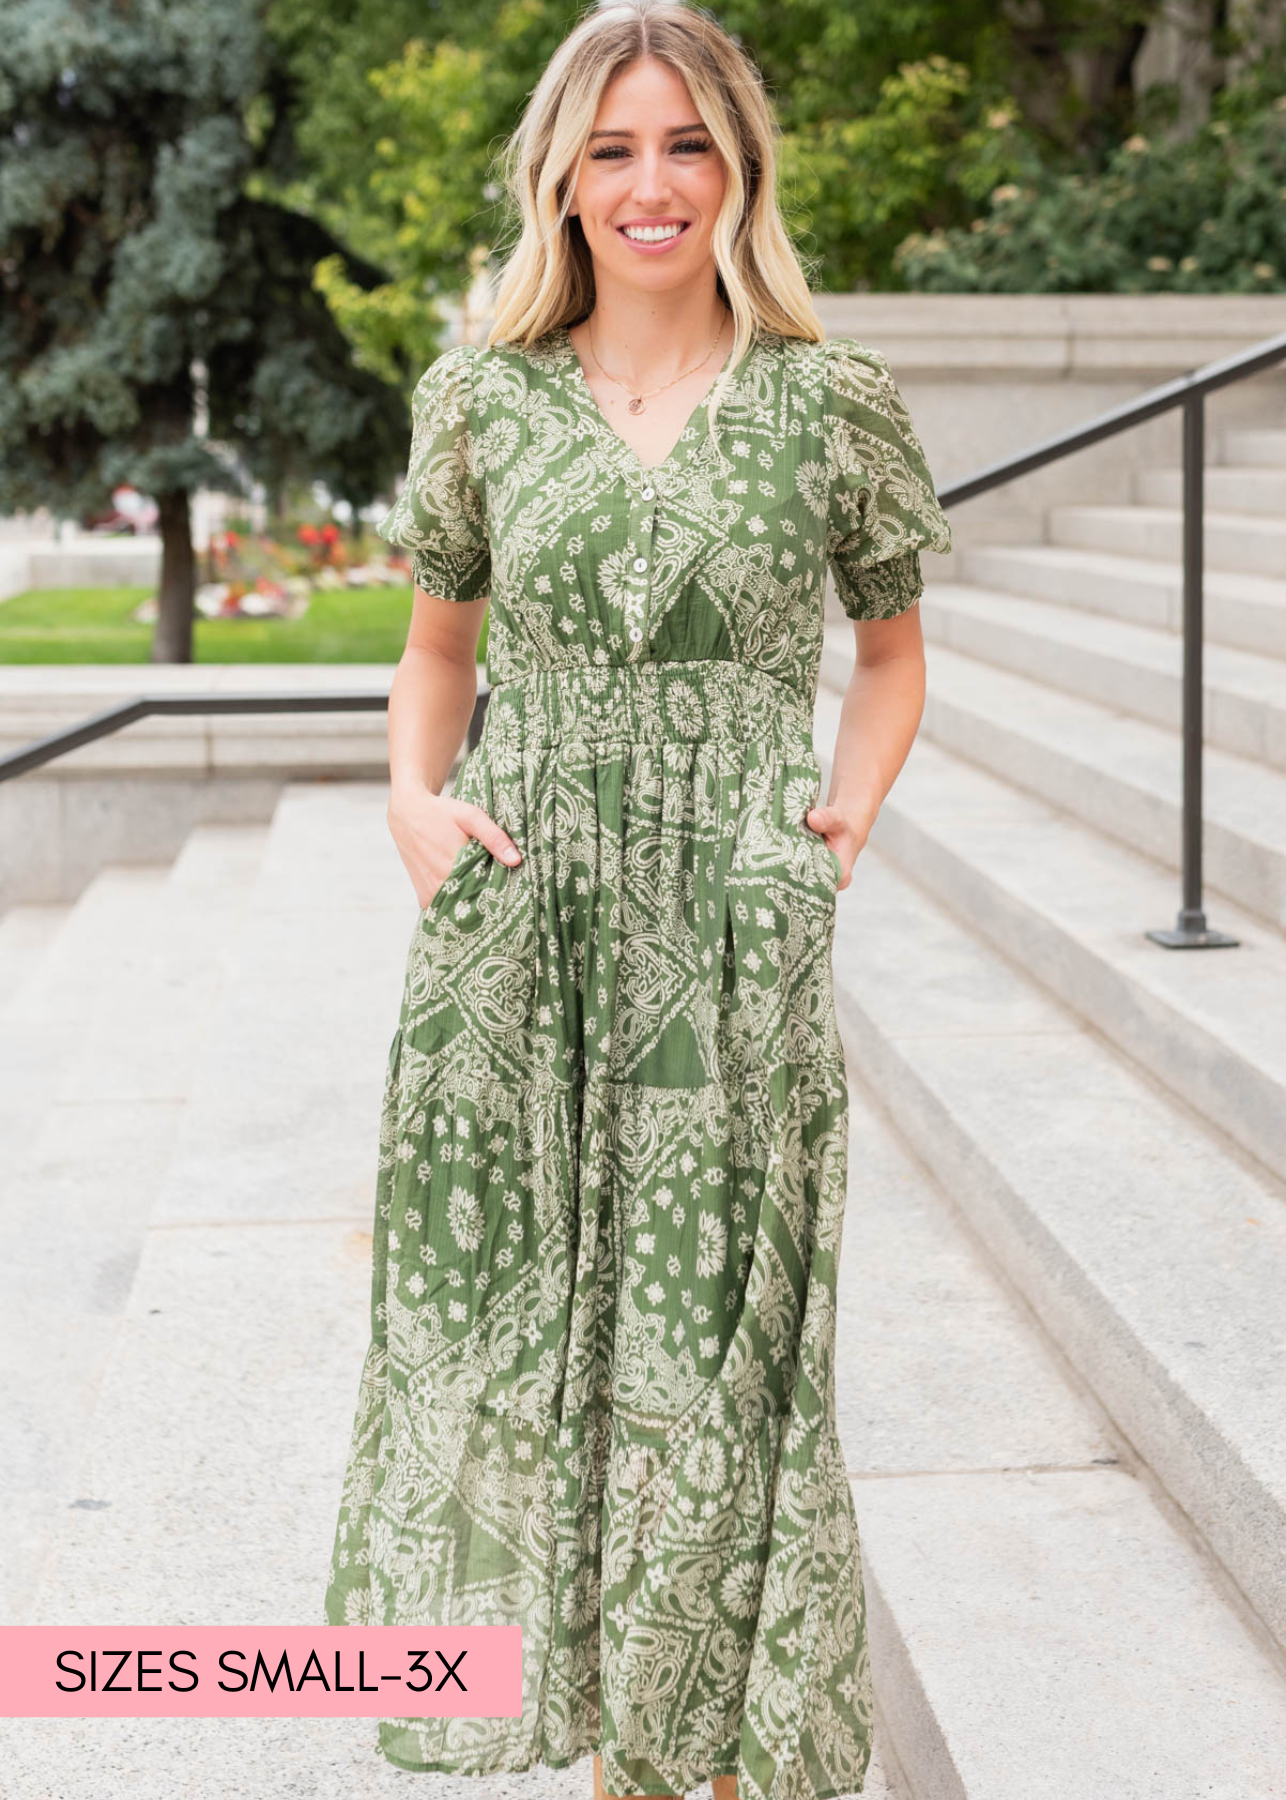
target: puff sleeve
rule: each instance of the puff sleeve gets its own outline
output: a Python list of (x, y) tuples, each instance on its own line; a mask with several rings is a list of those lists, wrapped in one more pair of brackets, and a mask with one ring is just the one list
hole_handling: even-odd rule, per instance
[(482, 472), (477, 453), (472, 383), (476, 345), (458, 344), (441, 353), (419, 379), (412, 397), (412, 438), (407, 475), (398, 499), (376, 528), (380, 537), (411, 551), (415, 584), (425, 591), (452, 601), (472, 601), (489, 590), (491, 561)]
[(826, 427), (828, 494), (826, 552), (843, 610), (850, 619), (889, 619), (908, 609), (923, 592), (920, 548), (946, 553), (951, 549), (950, 524), (939, 505), (924, 453), (888, 364), (879, 353), (848, 339), (828, 339), (822, 345), (826, 378)]

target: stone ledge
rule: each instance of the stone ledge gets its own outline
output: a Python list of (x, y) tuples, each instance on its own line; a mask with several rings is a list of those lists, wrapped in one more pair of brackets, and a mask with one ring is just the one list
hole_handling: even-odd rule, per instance
[[(387, 716), (384, 708), (346, 712), (161, 715), (143, 718), (64, 754), (17, 781), (70, 781), (84, 776), (246, 773), (273, 775), (331, 773), (376, 778), (387, 775)], [(387, 697), (397, 665), (365, 664), (85, 665), (29, 665), (0, 668), (0, 754), (6, 754), (142, 695), (323, 694), (339, 689)], [(485, 688), (485, 672), (479, 664), (479, 689)]]
[[(292, 780), (388, 780), (387, 713), (371, 712), (200, 715), (145, 718), (22, 775), (0, 782), (0, 910), (17, 903), (71, 902), (104, 864), (170, 861), (195, 824), (267, 824), (284, 785)], [(396, 665), (31, 665), (0, 668), (0, 753), (8, 752), (145, 693), (361, 692), (387, 695)]]
[[(897, 369), (918, 380), (931, 373), (985, 378), (996, 375), (1050, 378), (1138, 377), (1148, 386), (1247, 348), (1286, 329), (1286, 306), (1281, 295), (1099, 295), (870, 294), (815, 294), (814, 304), (828, 335), (851, 337), (880, 350)], [(1279, 396), (1286, 381), (1286, 364), (1266, 379), (1276, 383)]]

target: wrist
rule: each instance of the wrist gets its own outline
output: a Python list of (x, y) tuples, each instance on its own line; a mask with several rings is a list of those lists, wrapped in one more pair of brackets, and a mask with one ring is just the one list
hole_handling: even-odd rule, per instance
[(390, 808), (418, 802), (430, 797), (437, 797), (437, 790), (433, 789), (427, 780), (421, 775), (409, 774), (392, 778), (390, 782), (389, 795)]

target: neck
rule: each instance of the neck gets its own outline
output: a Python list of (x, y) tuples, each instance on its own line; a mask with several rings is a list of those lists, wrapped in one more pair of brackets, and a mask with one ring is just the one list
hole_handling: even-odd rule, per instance
[(698, 301), (689, 292), (672, 297), (632, 291), (614, 292), (599, 287), (591, 314), (576, 329), (599, 362), (618, 380), (641, 390), (679, 377), (686, 372), (709, 374), (709, 362), (716, 361), (721, 344), (726, 351), (732, 313), (712, 289)]

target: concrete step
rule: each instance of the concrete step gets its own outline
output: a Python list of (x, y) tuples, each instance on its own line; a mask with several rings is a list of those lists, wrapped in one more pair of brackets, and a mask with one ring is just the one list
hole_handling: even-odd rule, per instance
[(72, 911), (68, 904), (30, 904), (10, 907), (0, 919), (0, 1162), (9, 1167), (30, 1135), (32, 1113), (48, 1090), (66, 1035), (52, 1020), (36, 1031), (8, 1028), (3, 1017), (11, 996), (32, 975)]
[(1189, 953), (1168, 951), (1144, 936), (1146, 929), (1173, 925), (1179, 896), (1171, 872), (920, 737), (880, 813), (872, 837), (911, 878), (951, 906), (967, 924), (1079, 1013), (1180, 1098), (1279, 1176), (1286, 1178), (1286, 950), (1281, 935), (1232, 903), (1221, 899), (1208, 909), (1209, 923), (1238, 937), (1240, 947)]
[[(270, 828), (237, 828), (243, 854), (240, 895), (230, 898), (231, 879), (216, 880), (198, 850), (215, 840), (203, 829), (175, 869), (175, 928), (168, 953), (135, 965), (130, 978), (141, 984), (148, 969), (164, 1004), (139, 1007), (134, 1036), (86, 1035), (50, 1118), (5, 1197), (4, 1239), (18, 1248), (5, 1270), (0, 1321), (0, 1441), (14, 1445), (0, 1490), (7, 1536), (24, 1551), (7, 1562), (0, 1602), (7, 1620), (22, 1622), (30, 1608), (60, 1509), (74, 1505), (87, 1421), (149, 1228), (179, 1230), (234, 1207), (250, 1223), (285, 1212), (311, 1218), (343, 1215), (366, 1186), (373, 1151), (364, 1130), (378, 1102), (391, 1029), (384, 997), (398, 986), (416, 912), (414, 894), (384, 822), (388, 789), (366, 784), (303, 784), (287, 789)], [(335, 1046), (357, 1013), (367, 1021), (362, 1081), (353, 1084)], [(290, 1124), (318, 1140), (318, 1162), (296, 1169)], [(366, 906), (382, 886), (400, 895), (398, 907)], [(208, 973), (215, 957), (224, 958), (218, 979)]]
[(69, 915), (71, 908), (69, 903), (33, 903), (16, 904), (0, 915), (0, 1017), (14, 991), (29, 975)]
[[(1047, 514), (1047, 532), (1052, 544), (1180, 563), (1182, 558), (1182, 514), (1178, 507), (1068, 504), (1051, 507)], [(1211, 568), (1278, 578), (1286, 576), (1286, 521), (1207, 509), (1204, 527), (1205, 562)]]
[[(346, 1216), (365, 1203), (371, 1167), (370, 1119), (379, 1102), (388, 1048), (396, 1023), (402, 974), (418, 910), (412, 885), (387, 828), (387, 786), (361, 782), (288, 784), (274, 815), (222, 1012), (203, 1046), (198, 1078), (202, 1104), (190, 1107), (158, 1208), (157, 1221), (177, 1228), (234, 1212), (245, 1219)], [(317, 1140), (318, 1163), (300, 1167), (295, 1146), (303, 1135)], [(340, 1054), (345, 1034), (353, 1034), (353, 1055)]]
[[(1170, 730), (1179, 730), (1182, 718), (1182, 638), (1172, 633), (982, 587), (938, 582), (927, 589), (920, 606), (926, 641), (1048, 686)], [(1203, 719), (1207, 743), (1286, 771), (1286, 671), (1276, 659), (1209, 643), (1204, 651)]]
[[(985, 664), (934, 643), (929, 650), (930, 670), (922, 736), (1175, 870), (1180, 867), (1182, 760), (1179, 734)], [(1280, 929), (1286, 926), (1286, 773), (1208, 745), (1203, 757), (1204, 879), (1210, 893), (1236, 902)], [(827, 631), (827, 681), (851, 664), (851, 635), (834, 626)]]
[[(34, 1592), (58, 1513), (74, 1500), (74, 1477), (93, 1403), (138, 1261), (144, 1232), (219, 988), (221, 958), (237, 934), (239, 917), (264, 840), (264, 827), (210, 827), (195, 830), (170, 871), (107, 869), (95, 881), (107, 893), (148, 899), (115, 919), (116, 936), (109, 935), (105, 906), (94, 912), (95, 934), (88, 930), (88, 895), (79, 903), (52, 956), (25, 987), (6, 1018), (18, 1048), (51, 1044), (55, 1053), (41, 1063), (45, 1087), (32, 1104), (26, 1149), (10, 1162), (0, 1213), (6, 1253), (0, 1268), (0, 1471), (0, 1497), (6, 1541), (16, 1550), (4, 1563), (0, 1618), (18, 1623)], [(98, 945), (95, 957), (72, 960), (73, 923), (81, 937)], [(77, 968), (86, 972), (78, 990), (70, 982)]]
[(199, 1023), (209, 1019), (223, 989), (267, 843), (267, 825), (210, 825), (193, 828), (166, 876), (157, 923), (137, 972), (130, 972), (128, 1012), (101, 1017), (94, 1028), (81, 1033), (57, 1098), (67, 1105), (92, 1088), (103, 1101), (189, 1099), (193, 1072), (203, 1052)]
[(1223, 459), (1224, 463), (1286, 467), (1286, 430), (1260, 429), (1231, 429), (1224, 434)]
[[(147, 961), (155, 917), (168, 872), (163, 864), (107, 867), (96, 876), (58, 922), (47, 917), (25, 935), (45, 935), (43, 950), (26, 956), (0, 1015), (0, 1137), (6, 1163), (13, 1168), (37, 1135), (64, 1066), (86, 1024), (115, 996), (122, 1005)], [(15, 936), (24, 935), (21, 919), (14, 927)]]
[[(149, 939), (148, 907), (166, 884), (168, 864), (139, 864), (106, 867), (64, 911), (61, 921), (51, 918), (34, 928), (47, 937), (43, 954), (30, 957), (12, 985), (1, 1016), (7, 1025), (37, 1024), (55, 1012), (68, 1021), (93, 997), (92, 990), (120, 975), (123, 981), (145, 956)], [(17, 916), (47, 909), (22, 907), (13, 910)]]
[(1183, 1800), (1274, 1800), (1284, 1792), (1280, 1770), (1285, 1686), (1277, 1660), (1221, 1601), (1218, 1584), (1135, 1482), (1120, 1473), (1020, 1469), (1006, 1474), (919, 1475), (858, 1488), (858, 1503), (870, 1576), (868, 1610), (889, 1732), (914, 1800)]
[[(1286, 465), (1257, 467), (1242, 465), (1233, 467), (1207, 467), (1204, 472), (1205, 505), (1208, 513), (1258, 515), (1277, 521), (1286, 516)], [(1181, 468), (1136, 470), (1133, 476), (1133, 497), (1137, 504), (1153, 508), (1174, 509), (1182, 507), (1183, 472)]]
[(1286, 1646), (1286, 1341), (1280, 1300), (1286, 1288), (1286, 1184), (1235, 1151), (1201, 1119), (894, 864), (873, 834), (840, 907), (835, 973), (854, 1071), (868, 1082), (1114, 1421), (1196, 1526), (1272, 1631)]
[[(960, 1212), (861, 1091), (853, 1092), (849, 1217), (841, 1266), (836, 1371), (839, 1424), (863, 1539), (877, 1699), (876, 1755), (865, 1791), (875, 1800), (1065, 1799), (1073, 1766), (1079, 1792), (1121, 1800), (1194, 1800), (1226, 1777), (1228, 1799), (1269, 1793), (1286, 1712), (1281, 1671), (1236, 1594), (1167, 1512), (1120, 1435), (1078, 1383)], [(232, 1183), (208, 1188), (198, 1217), (171, 1175), (172, 1213), (154, 1221), (102, 1393), (80, 1494), (104, 1504), (70, 1509), (31, 1622), (196, 1617), (206, 1622), (318, 1620), (367, 1327), (378, 1089), (400, 993), (401, 965), (384, 951), (415, 924), (405, 873), (381, 854), (383, 794), (374, 794), (363, 825), (357, 801), (324, 832), (308, 829), (303, 806), (269, 848), (275, 876), (259, 889), (265, 908), (299, 920), (298, 893), (335, 894), (308, 920), (308, 954), (280, 971), (264, 1004), (227, 1009), (211, 1049), (222, 1068), (262, 1069), (279, 1041), (279, 1019), (308, 1018), (341, 1087), (365, 1095), (335, 1133), (286, 1101), (273, 1114), (292, 1182), (263, 1187), (251, 1212)], [(193, 1722), (177, 1733), (158, 1720), (23, 1722), (0, 1730), (6, 1760), (27, 1793), (98, 1800), (106, 1758), (168, 1794), (204, 1777), (222, 1800), (306, 1791), (317, 1800), (365, 1800), (399, 1778), (372, 1754), (373, 1721)], [(507, 1800), (587, 1792), (590, 1759), (572, 1769), (492, 1779), (434, 1779), (449, 1800)], [(230, 1110), (227, 1090), (199, 1089), (192, 1104), (252, 1159), (268, 1115)], [(317, 968), (348, 968), (366, 946), (366, 983), (343, 981), (319, 1028)], [(302, 1196), (335, 1192), (335, 1156), (361, 1178), (327, 1216), (308, 1212)], [(280, 945), (258, 908), (244, 940), (247, 978), (262, 965), (253, 938)]]
[[(949, 954), (953, 924), (874, 853), (865, 853), (837, 909), (835, 966), (853, 1100), (848, 1204), (838, 1297), (836, 1395), (862, 1541), (877, 1698), (877, 1737), (915, 1800), (1064, 1800), (1069, 1793), (1120, 1800), (1273, 1794), (1284, 1693), (1281, 1652), (1112, 1418), (1105, 1413), (995, 1252), (974, 1200), (993, 1131), (956, 1161), (967, 1125), (965, 1076), (977, 1066), (983, 1115), (994, 1125), (1004, 1116), (1004, 1080), (996, 1061), (1093, 1037), (996, 958), (991, 972)], [(1008, 1170), (1041, 1168), (1026, 1109), (1007, 1129)], [(870, 976), (896, 1020), (887, 1035), (851, 998)], [(1197, 1712), (1208, 1758), (1195, 1776), (1189, 1732)], [(1227, 1712), (1201, 1692), (1212, 1654)], [(938, 1000), (929, 1016), (916, 1016), (925, 986)], [(937, 1103), (916, 1109), (919, 1088), (938, 1090)], [(1075, 1213), (1076, 1183), (1060, 1202)]]
[[(1181, 632), (1183, 615), (1182, 572), (1177, 562), (1139, 558), (1057, 546), (993, 545), (960, 551), (960, 574), (967, 584), (1073, 608), (1093, 616), (1105, 615), (1150, 629)], [(1279, 579), (1207, 569), (1203, 583), (1203, 611), (1206, 641), (1280, 659), (1286, 658), (1286, 584)], [(925, 593), (931, 595), (938, 584), (930, 584)]]

